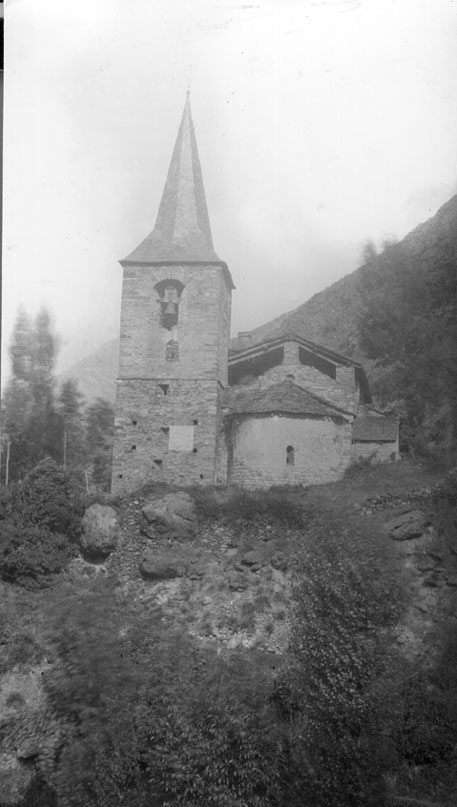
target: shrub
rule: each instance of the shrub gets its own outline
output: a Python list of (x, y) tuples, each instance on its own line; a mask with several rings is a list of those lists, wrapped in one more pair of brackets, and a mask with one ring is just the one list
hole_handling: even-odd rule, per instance
[(457, 735), (457, 625), (449, 624), (430, 637), (438, 651), (431, 666), (419, 668), (415, 664), (404, 665), (398, 686), (398, 706), (395, 724), (395, 738), (398, 755), (404, 766), (399, 770), (402, 787), (411, 791), (411, 783), (404, 774), (404, 769), (420, 771), (412, 788), (418, 797), (426, 795), (441, 799), (454, 798), (457, 787), (457, 772), (455, 766), (455, 739)]
[(67, 537), (63, 535), (52, 533), (47, 529), (34, 526), (26, 527), (3, 521), (0, 525), (0, 577), (5, 581), (17, 583), (28, 588), (37, 588), (47, 585), (50, 576), (58, 573), (65, 567), (72, 553), (72, 548)]
[(171, 631), (162, 622), (159, 608), (141, 617), (129, 613), (130, 625), (124, 622), (128, 604), (116, 602), (115, 592), (108, 584), (96, 583), (77, 594), (65, 593), (52, 618), (51, 636), (59, 660), (45, 680), (49, 704), (66, 728), (66, 739), (60, 755), (55, 779), (59, 805), (63, 807), (107, 807), (169, 804), (187, 807), (202, 803), (211, 807), (242, 807), (278, 804), (279, 792), (278, 760), (281, 739), (268, 698), (270, 681), (259, 673), (257, 667), (237, 657), (228, 662), (211, 650), (198, 649), (186, 635)]
[(62, 469), (52, 459), (48, 458), (38, 464), (25, 478), (23, 482), (16, 483), (8, 489), (3, 489), (0, 499), (0, 518), (14, 520), (17, 524), (25, 526), (36, 525), (51, 532), (60, 533), (69, 537), (73, 538), (79, 534), (81, 518), (84, 508), (83, 503), (75, 487)]
[(382, 776), (390, 747), (383, 734), (389, 718), (384, 709), (388, 699), (388, 681), (384, 676), (388, 659), (386, 642), (382, 637), (398, 616), (395, 575), (375, 537), (352, 535), (328, 518), (308, 533), (294, 595), (291, 638), (287, 666), (277, 683), (276, 702), (289, 727), (289, 804), (311, 803), (329, 807), (378, 804), (382, 796)]
[(242, 490), (238, 490), (228, 497), (218, 500), (217, 493), (205, 489), (195, 488), (192, 493), (195, 501), (198, 514), (201, 518), (209, 520), (219, 518), (229, 524), (237, 526), (251, 524), (261, 527), (271, 523), (292, 529), (305, 527), (311, 522), (315, 511), (308, 505), (307, 509), (302, 504), (298, 504), (285, 494), (277, 491), (261, 492), (250, 492)]

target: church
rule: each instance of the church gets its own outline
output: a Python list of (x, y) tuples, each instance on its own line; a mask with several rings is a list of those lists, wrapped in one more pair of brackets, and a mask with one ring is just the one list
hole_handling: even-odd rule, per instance
[(230, 341), (231, 295), (235, 287), (230, 270), (214, 248), (188, 93), (154, 229), (121, 263), (123, 269), (119, 369), (116, 390), (112, 493), (130, 492), (146, 484), (161, 482), (180, 486), (207, 485), (268, 488), (274, 485), (313, 485), (339, 480), (352, 462), (369, 457), (378, 462), (399, 459), (398, 422), (371, 409), (370, 389), (363, 367), (352, 360), (291, 333), (257, 342), (245, 331)]

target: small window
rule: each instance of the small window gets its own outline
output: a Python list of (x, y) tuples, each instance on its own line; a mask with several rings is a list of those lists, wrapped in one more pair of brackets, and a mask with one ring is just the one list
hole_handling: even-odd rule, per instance
[(169, 432), (169, 427), (161, 427), (161, 431), (162, 431), (164, 435), (168, 436)]
[(179, 349), (178, 342), (174, 340), (170, 340), (166, 346), (166, 359), (168, 362), (179, 361)]
[(167, 384), (158, 384), (159, 388), (161, 389), (164, 396), (167, 396), (168, 394), (169, 389), (169, 385)]
[(132, 425), (136, 426), (137, 424), (137, 420), (132, 420)]
[(293, 445), (288, 445), (286, 451), (286, 464), (289, 465), (293, 466), (295, 463), (295, 451)]
[(132, 445), (131, 448), (132, 451), (135, 451), (136, 449), (136, 445)]
[(193, 420), (193, 425), (198, 425), (198, 420), (196, 419)]
[(194, 454), (198, 453), (198, 449), (197, 448), (193, 448), (193, 452)]
[(162, 465), (162, 460), (158, 459), (155, 459), (154, 462), (156, 466), (160, 468)]

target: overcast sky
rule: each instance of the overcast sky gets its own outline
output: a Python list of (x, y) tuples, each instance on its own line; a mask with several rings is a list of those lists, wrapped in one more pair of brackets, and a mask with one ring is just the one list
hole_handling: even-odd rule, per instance
[(232, 331), (247, 330), (293, 308), (358, 266), (361, 245), (368, 237), (379, 243), (390, 234), (400, 237), (433, 214), (457, 189), (457, 0), (162, 0), (6, 0), (3, 351), (20, 303), (33, 314), (42, 303), (50, 309), (62, 341), (60, 368), (118, 334), (122, 269), (118, 264), (153, 228), (190, 77), (192, 109), (216, 252), (229, 264), (237, 288), (233, 298)]

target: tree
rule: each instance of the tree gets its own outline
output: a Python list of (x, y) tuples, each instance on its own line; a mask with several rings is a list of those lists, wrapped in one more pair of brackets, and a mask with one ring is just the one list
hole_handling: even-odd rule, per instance
[(57, 340), (53, 333), (50, 315), (44, 308), (40, 311), (33, 324), (24, 310), (19, 309), (11, 340), (10, 351), (12, 375), (5, 392), (4, 405), (5, 410), (4, 427), (11, 448), (11, 479), (19, 479), (31, 468), (48, 454), (55, 459), (59, 459), (60, 449), (58, 438), (58, 417), (55, 406), (54, 378), (53, 373), (57, 350)]
[(93, 483), (108, 491), (110, 483), (112, 446), (114, 431), (114, 411), (109, 402), (99, 397), (88, 407), (86, 417), (86, 448), (91, 468), (91, 475)]
[(84, 400), (82, 393), (78, 390), (76, 380), (69, 379), (63, 383), (58, 400), (58, 409), (62, 424), (62, 461), (64, 470), (82, 471), (85, 466), (87, 456), (85, 440), (83, 414)]
[(363, 306), (358, 322), (360, 345), (367, 356), (377, 361), (377, 378), (372, 391), (385, 402), (402, 401), (405, 413), (411, 448), (422, 448), (433, 443), (457, 447), (457, 328), (456, 324), (457, 304), (457, 285), (454, 256), (435, 250), (420, 264), (406, 244), (389, 242), (381, 255), (367, 264), (361, 272), (360, 290)]

